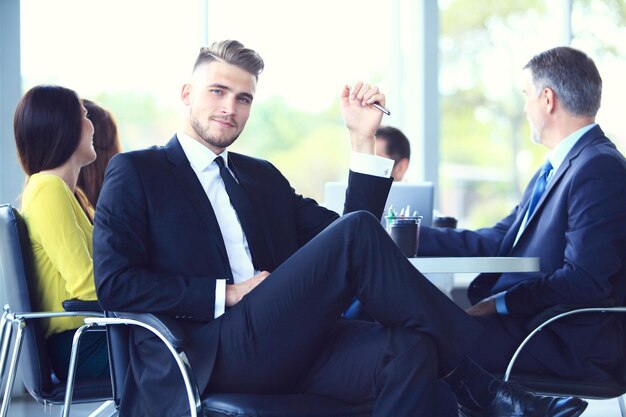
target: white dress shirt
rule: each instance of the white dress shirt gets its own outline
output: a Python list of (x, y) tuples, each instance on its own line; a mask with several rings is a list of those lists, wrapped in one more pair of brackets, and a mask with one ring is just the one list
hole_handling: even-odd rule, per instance
[[(235, 284), (248, 280), (260, 272), (254, 269), (248, 243), (234, 208), (231, 204), (217, 165), (214, 161), (217, 155), (196, 140), (182, 132), (178, 132), (177, 136), (184, 152), (200, 182), (215, 213), (226, 249)], [(351, 164), (350, 169), (355, 172), (389, 178), (394, 161), (378, 156), (353, 152), (351, 156)], [(216, 280), (215, 301), (215, 319), (225, 312), (226, 278)], [(228, 168), (228, 151), (224, 150), (220, 155), (224, 158), (224, 163)]]

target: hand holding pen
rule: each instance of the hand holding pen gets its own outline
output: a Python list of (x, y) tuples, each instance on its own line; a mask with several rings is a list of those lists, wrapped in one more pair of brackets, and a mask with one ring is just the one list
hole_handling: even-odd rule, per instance
[(385, 99), (385, 95), (375, 86), (371, 86), (360, 81), (351, 86), (344, 86), (341, 96), (341, 107), (342, 113), (346, 126), (350, 132), (353, 151), (363, 153), (374, 154), (375, 133), (382, 121), (383, 112), (388, 110), (384, 107)]
[[(390, 115), (391, 113), (387, 108), (382, 105), (381, 105), (379, 101), (372, 101), (371, 97), (370, 99), (366, 101), (362, 101), (362, 105), (365, 105), (365, 103), (370, 104), (382, 112), (387, 115)], [(356, 100), (356, 94), (353, 99), (351, 94), (350, 96), (352, 101)], [(350, 86), (346, 86), (346, 87), (350, 92), (352, 90)]]

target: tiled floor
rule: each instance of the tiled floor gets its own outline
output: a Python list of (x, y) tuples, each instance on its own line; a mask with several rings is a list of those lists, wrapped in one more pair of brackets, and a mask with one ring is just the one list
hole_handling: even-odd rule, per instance
[[(55, 417), (61, 415), (61, 406), (54, 406), (46, 411), (42, 405), (29, 398), (21, 396), (16, 398), (12, 401), (8, 416), (11, 417)], [(616, 399), (605, 401), (591, 401), (587, 410), (583, 413), (582, 417), (620, 417), (619, 407)], [(97, 408), (99, 404), (83, 404), (72, 406), (71, 417), (87, 417), (91, 412)]]

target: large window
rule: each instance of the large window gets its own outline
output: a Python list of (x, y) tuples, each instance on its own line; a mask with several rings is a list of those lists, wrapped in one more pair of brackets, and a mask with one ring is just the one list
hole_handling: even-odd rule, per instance
[(119, 125), (124, 149), (131, 149), (163, 142), (176, 130), (178, 117), (177, 103), (181, 82), (193, 60), (200, 37), (199, 1), (157, 2), (149, 0), (125, 1), (121, 0), (103, 1), (61, 0), (51, 1), (21, 0), (21, 53), (23, 86), (24, 90), (41, 83), (57, 83), (76, 90), (81, 96), (94, 100), (112, 111)]
[(388, 3), (371, 0), (319, 1), (314, 3), (290, 2), (279, 0), (221, 2), (196, 0), (157, 2), (150, 0), (114, 0), (106, 1), (62, 0), (48, 1), (22, 0), (22, 69), (24, 90), (38, 83), (57, 83), (77, 90), (83, 97), (92, 99), (111, 110), (118, 121), (124, 150), (165, 143), (178, 128), (180, 115), (179, 94), (199, 49), (205, 40), (237, 39), (261, 53), (267, 66), (260, 79), (251, 118), (242, 136), (233, 148), (271, 160), (284, 172), (298, 191), (321, 200), (325, 181), (343, 179), (347, 173), (349, 154), (349, 141), (339, 113), (339, 95), (343, 85), (359, 79), (384, 85), (384, 75), (389, 73), (391, 12)]
[(323, 184), (328, 181), (346, 178), (349, 160), (349, 141), (339, 111), (339, 95), (344, 84), (360, 80), (385, 86), (385, 75), (390, 73), (390, 47), (391, 3), (369, 0), (322, 0), (314, 2), (288, 2), (280, 0), (251, 1), (235, 0), (224, 2), (210, 1), (208, 8), (208, 40), (237, 39), (258, 51), (264, 59), (266, 66), (260, 77), (252, 115), (245, 131), (233, 148), (266, 158), (278, 166), (299, 192), (323, 201)]
[(626, 51), (623, 44), (626, 39), (626, 3), (622, 0), (581, 0), (573, 2), (572, 19), (572, 27), (573, 33), (572, 46), (582, 49), (591, 55), (597, 64), (603, 80), (603, 92), (602, 105), (597, 117), (597, 121), (610, 139), (614, 141), (622, 153), (626, 152), (626, 132), (624, 128), (623, 104), (626, 93), (626, 85), (623, 80), (626, 69)]
[[(389, 94), (392, 113), (382, 123), (412, 130), (419, 117), (414, 110), (394, 103), (400, 91), (419, 101), (420, 87), (411, 60), (421, 57), (414, 20), (406, 19), (416, 11), (411, 0), (320, 0), (316, 2), (288, 2), (281, 0), (182, 1), (124, 0), (95, 1), (73, 0), (21, 0), (21, 58), (24, 91), (38, 83), (58, 83), (74, 89), (111, 110), (118, 121), (124, 150), (164, 143), (178, 129), (180, 116), (179, 92), (202, 43), (232, 37), (259, 51), (266, 61), (249, 124), (233, 149), (271, 160), (284, 172), (298, 192), (322, 200), (324, 182), (346, 178), (350, 148), (338, 105), (341, 86), (359, 79), (378, 84)], [(478, 227), (492, 224), (508, 212), (519, 199), (523, 187), (544, 158), (546, 149), (530, 143), (518, 78), (525, 63), (534, 54), (564, 42), (564, 1), (540, 0), (487, 1), (461, 0), (439, 0), (440, 15), (439, 72), (440, 108), (439, 211), (459, 218), (461, 227)], [(604, 103), (597, 120), (622, 149), (626, 144), (619, 111), (626, 91), (621, 80), (626, 70), (621, 40), (626, 38), (624, 2), (619, 0), (572, 0), (572, 45), (588, 52), (596, 61), (604, 78)], [(430, 161), (431, 155), (420, 155), (422, 138), (409, 134), (414, 151), (409, 180), (422, 180), (414, 175), (423, 157)]]

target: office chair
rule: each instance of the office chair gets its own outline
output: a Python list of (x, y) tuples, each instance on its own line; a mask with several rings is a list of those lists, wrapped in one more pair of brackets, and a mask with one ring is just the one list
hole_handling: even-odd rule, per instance
[[(358, 404), (349, 404), (330, 398), (317, 395), (299, 394), (266, 395), (221, 393), (212, 393), (201, 398), (191, 369), (183, 350), (184, 334), (174, 319), (163, 315), (115, 312), (117, 313), (107, 313), (107, 317), (86, 317), (84, 326), (77, 330), (75, 338), (79, 338), (84, 331), (94, 327), (107, 327), (112, 376), (114, 400), (118, 406), (129, 365), (129, 326), (140, 326), (150, 331), (161, 339), (170, 351), (180, 370), (187, 393), (191, 417), (261, 417), (371, 417), (372, 403)], [(69, 374), (66, 396), (66, 403), (72, 402), (71, 384), (74, 376)], [(75, 360), (77, 352), (73, 349), (71, 362)], [(80, 309), (78, 305), (65, 309)]]
[[(63, 403), (66, 384), (56, 378), (49, 362), (44, 335), (40, 319), (68, 316), (100, 316), (104, 314), (90, 311), (62, 312), (39, 312), (35, 300), (31, 247), (25, 223), (16, 209), (9, 205), (0, 205), (0, 265), (7, 297), (11, 304), (5, 307), (0, 324), (1, 339), (0, 364), (0, 389), (4, 378), (4, 373), (14, 329), (18, 328), (13, 345), (13, 351), (7, 377), (0, 417), (7, 416), (18, 365), (21, 378), (28, 392), (38, 401), (46, 405)], [(110, 377), (94, 379), (82, 379), (77, 383), (74, 398), (76, 403), (106, 401), (112, 398)]]
[(626, 417), (626, 409), (624, 398), (626, 391), (626, 370), (622, 369), (620, 377), (602, 382), (596, 382), (574, 381), (560, 377), (523, 373), (518, 373), (512, 376), (512, 371), (517, 358), (528, 342), (538, 333), (553, 322), (572, 315), (595, 313), (615, 314), (626, 313), (626, 307), (594, 307), (571, 309), (569, 311), (559, 312), (566, 309), (561, 306), (557, 306), (550, 309), (558, 314), (546, 314), (550, 318), (539, 320), (540, 324), (522, 341), (510, 360), (503, 379), (507, 381), (511, 380), (538, 393), (546, 395), (573, 396), (589, 399), (610, 399), (617, 398), (622, 417)]

